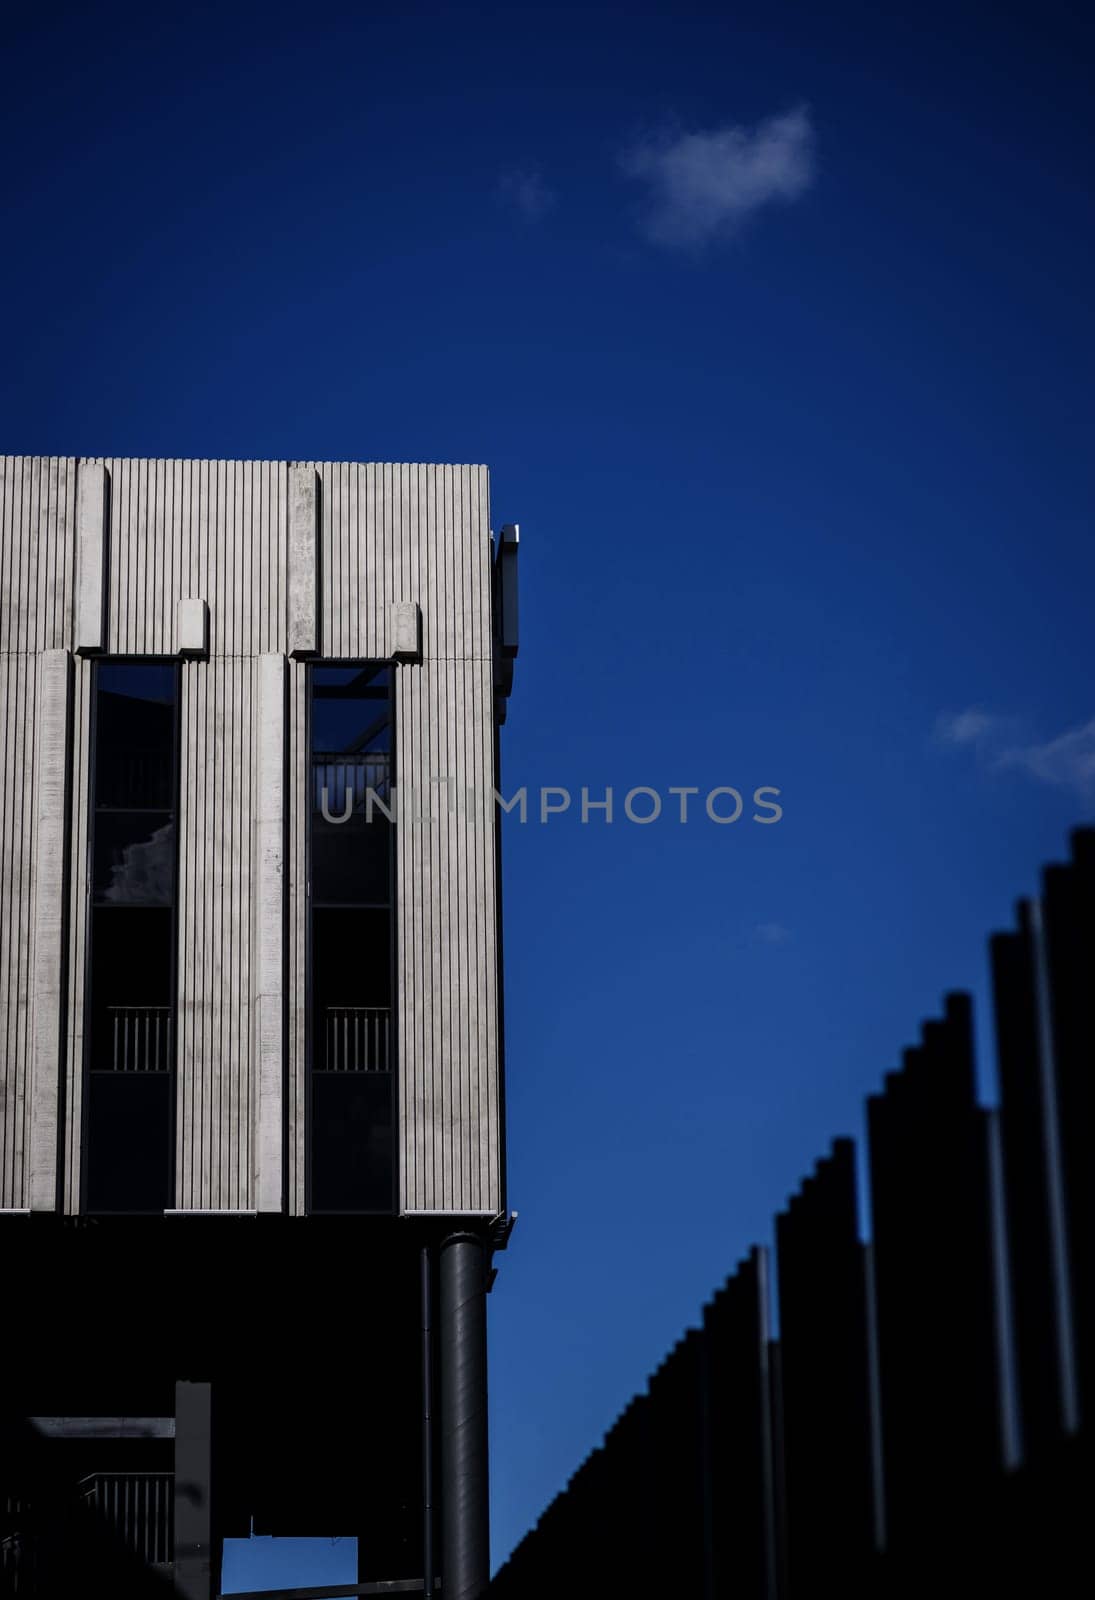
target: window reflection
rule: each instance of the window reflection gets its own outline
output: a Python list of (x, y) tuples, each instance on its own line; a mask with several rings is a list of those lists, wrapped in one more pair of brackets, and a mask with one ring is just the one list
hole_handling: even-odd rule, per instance
[(94, 895), (97, 904), (170, 906), (173, 892), (175, 850), (175, 831), (173, 817), (157, 812), (107, 812), (97, 815), (95, 828)]

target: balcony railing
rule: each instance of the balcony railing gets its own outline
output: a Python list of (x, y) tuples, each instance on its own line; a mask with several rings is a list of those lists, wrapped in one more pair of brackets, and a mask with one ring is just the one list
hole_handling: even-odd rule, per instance
[(96, 804), (99, 809), (169, 810), (173, 805), (173, 765), (169, 753), (162, 750), (111, 746), (108, 759), (100, 764), (97, 786)]
[(94, 1474), (81, 1479), (71, 1496), (67, 1489), (60, 1499), (48, 1494), (37, 1507), (8, 1495), (5, 1500), (0, 1548), (0, 1593), (15, 1595), (55, 1592), (53, 1585), (40, 1586), (53, 1572), (56, 1557), (67, 1567), (61, 1549), (85, 1549), (90, 1522), (107, 1531), (108, 1545), (119, 1545), (138, 1557), (149, 1569), (169, 1573), (173, 1560), (174, 1526), (174, 1476), (172, 1472), (116, 1474)]
[[(361, 821), (365, 820), (369, 790), (385, 806), (390, 805), (391, 756), (388, 751), (376, 751), (355, 755), (315, 753), (312, 759), (312, 807), (317, 813), (325, 810), (331, 818)], [(379, 806), (374, 806), (373, 817), (384, 818)]]
[(100, 1070), (146, 1073), (169, 1072), (172, 1065), (172, 1012), (170, 1007), (107, 1007), (107, 1040), (108, 1060), (101, 1063)]
[(149, 1564), (166, 1564), (173, 1560), (174, 1520), (174, 1474), (161, 1473), (94, 1474), (82, 1480), (79, 1486), (80, 1499), (88, 1511), (111, 1527), (126, 1547)]
[(337, 1006), (327, 1008), (325, 1014), (325, 1046), (319, 1070), (330, 1072), (388, 1072), (390, 1068), (389, 1040), (390, 1008)]

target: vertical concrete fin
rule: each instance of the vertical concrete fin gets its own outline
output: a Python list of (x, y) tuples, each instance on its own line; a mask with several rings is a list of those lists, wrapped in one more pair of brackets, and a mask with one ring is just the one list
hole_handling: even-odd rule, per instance
[(281, 654), (263, 654), (258, 662), (257, 751), (255, 810), (255, 946), (252, 972), (256, 1075), (255, 1197), (258, 1211), (281, 1211), (283, 1204), (283, 1166), (285, 1034), (284, 958), (285, 954), (285, 776), (286, 740), (286, 661)]
[(76, 522), (77, 534), (75, 647), (77, 651), (90, 653), (104, 650), (106, 638), (106, 614), (109, 480), (106, 466), (100, 462), (81, 460), (78, 464)]
[(499, 594), (498, 638), (502, 655), (511, 659), (517, 657), (519, 644), (518, 609), (518, 570), (519, 524), (505, 524), (500, 531), (498, 552)]
[[(30, 1119), (34, 1037), (33, 955), (34, 821), (33, 803), (36, 685), (41, 656), (0, 652), (0, 1208), (24, 1209), (29, 1201)], [(0, 563), (6, 553), (0, 541)]]
[(305, 1215), (305, 1109), (307, 1098), (307, 990), (308, 855), (310, 760), (307, 706), (307, 665), (290, 661), (288, 668), (289, 688), (287, 809), (288, 817), (287, 836), (286, 891), (288, 934), (287, 1034), (288, 1038), (287, 1087), (288, 1149), (287, 1194), (289, 1212), (294, 1215)]
[(91, 730), (93, 659), (77, 657), (73, 663), (69, 847), (70, 855), (67, 896), (68, 918), (67, 953), (68, 993), (65, 1006), (66, 1022), (64, 1077), (63, 1208), (66, 1214), (79, 1214), (81, 1201), (84, 1104), (83, 1060), (86, 1025), (84, 984), (81, 980), (88, 952), (89, 930), (88, 888), (90, 828)]
[(295, 463), (290, 469), (289, 496), (289, 533), (288, 634), (290, 655), (299, 658), (315, 655), (320, 647), (317, 600), (320, 588), (318, 523), (319, 503), (319, 479), (313, 466)]
[(35, 840), (33, 871), (34, 934), (33, 951), (34, 1039), (31, 1116), (30, 1202), (32, 1210), (51, 1211), (57, 1208), (57, 1171), (63, 1029), (66, 847), (68, 832), (68, 779), (71, 707), (71, 657), (66, 649), (44, 651), (40, 656), (37, 687), (34, 794)]
[(187, 662), (182, 671), (182, 734), (180, 746), (177, 1168), (176, 1203), (179, 1209), (254, 1209), (256, 1094), (253, 960), (254, 956), (256, 835), (255, 830), (258, 727), (256, 699), (259, 658), (212, 656), (208, 662)]

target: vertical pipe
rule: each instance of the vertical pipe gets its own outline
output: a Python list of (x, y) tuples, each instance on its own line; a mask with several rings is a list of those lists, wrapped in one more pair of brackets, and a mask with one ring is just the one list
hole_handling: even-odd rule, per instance
[(433, 1440), (432, 1291), (430, 1250), (428, 1245), (423, 1245), (421, 1251), (422, 1401), (422, 1454), (423, 1516), (422, 1531), (424, 1592), (427, 1597), (434, 1595), (434, 1577)]
[(445, 1600), (479, 1600), (486, 1590), (489, 1578), (489, 1541), (485, 1245), (482, 1239), (470, 1233), (458, 1233), (442, 1241), (440, 1256), (441, 1455), (442, 1489), (442, 1581)]

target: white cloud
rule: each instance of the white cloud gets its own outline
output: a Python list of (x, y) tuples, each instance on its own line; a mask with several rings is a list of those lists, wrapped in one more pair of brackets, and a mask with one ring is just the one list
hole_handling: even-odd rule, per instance
[(508, 205), (527, 223), (535, 223), (542, 219), (556, 203), (556, 195), (546, 186), (539, 172), (523, 170), (512, 170), (503, 174), (499, 181), (498, 192), (502, 201)]
[(1095, 718), (1045, 741), (1020, 738), (1016, 719), (987, 713), (977, 706), (961, 712), (941, 715), (936, 721), (935, 742), (946, 746), (970, 748), (990, 771), (1020, 770), (1040, 782), (1071, 789), (1085, 799), (1095, 799)]
[(972, 707), (962, 712), (943, 714), (937, 719), (935, 733), (937, 741), (946, 745), (980, 745), (1000, 724), (1000, 719), (985, 713), (978, 707)]
[(756, 925), (753, 930), (753, 939), (755, 943), (770, 945), (779, 945), (787, 943), (791, 937), (789, 929), (779, 922), (769, 922)]
[(642, 140), (622, 157), (624, 171), (648, 185), (647, 233), (656, 242), (670, 246), (696, 247), (731, 231), (760, 208), (774, 201), (794, 201), (810, 186), (815, 173), (814, 132), (807, 107), (801, 107), (766, 119), (753, 128), (731, 125), (709, 131)]
[(1042, 743), (1006, 749), (998, 754), (994, 762), (997, 768), (1019, 768), (1040, 781), (1073, 789), (1085, 798), (1095, 798), (1095, 719)]

